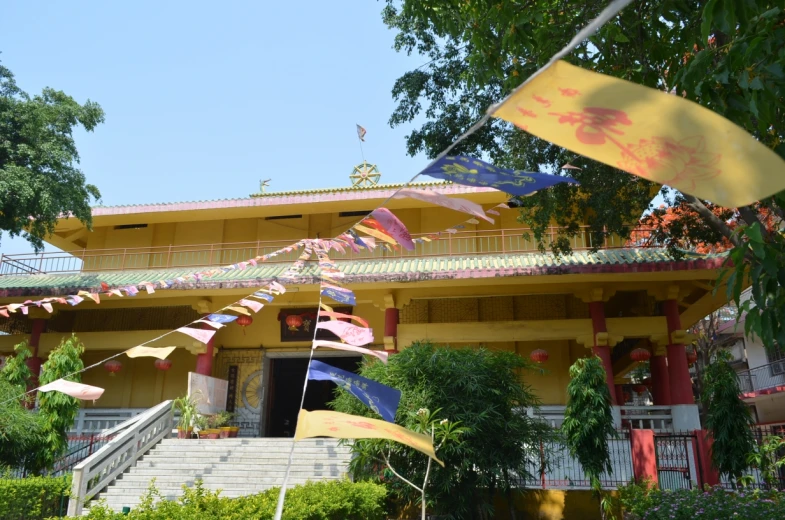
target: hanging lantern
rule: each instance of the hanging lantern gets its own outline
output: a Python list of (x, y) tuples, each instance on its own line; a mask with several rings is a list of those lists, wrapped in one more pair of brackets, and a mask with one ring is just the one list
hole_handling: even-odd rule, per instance
[(154, 363), (155, 367), (159, 370), (164, 371), (168, 371), (172, 366), (172, 361), (168, 359), (156, 359)]
[(637, 348), (631, 352), (630, 356), (633, 361), (639, 362), (643, 362), (649, 360), (652, 354), (647, 350), (643, 348)]
[(122, 363), (117, 360), (113, 359), (104, 363), (104, 367), (110, 374), (110, 376), (113, 376), (122, 369)]
[(286, 317), (286, 323), (290, 331), (297, 331), (303, 322), (302, 317), (298, 315), (290, 315)]
[(694, 364), (697, 360), (698, 359), (697, 352), (693, 349), (689, 350), (688, 350), (686, 354), (688, 363), (690, 365)]
[(545, 362), (549, 359), (549, 355), (547, 351), (542, 349), (536, 349), (530, 354), (530, 358), (535, 362), (540, 364)]
[(245, 336), (245, 328), (253, 323), (253, 321), (252, 317), (245, 315), (240, 315), (236, 321), (236, 323), (242, 327), (243, 327), (243, 333)]

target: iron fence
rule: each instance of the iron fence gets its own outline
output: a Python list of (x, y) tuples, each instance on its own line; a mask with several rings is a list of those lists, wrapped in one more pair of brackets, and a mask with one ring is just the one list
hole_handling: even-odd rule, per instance
[[(759, 467), (753, 466), (748, 467), (744, 474), (743, 482), (745, 487), (749, 487), (759, 489), (770, 489), (775, 488), (781, 490), (785, 490), (785, 466), (779, 468), (775, 468), (774, 461), (785, 458), (785, 448), (782, 448), (768, 455), (768, 463), (772, 469), (772, 474), (768, 482), (766, 477)], [(785, 424), (777, 424), (775, 425), (769, 425), (755, 426), (753, 429), (753, 435), (756, 443), (759, 448), (771, 438), (774, 437), (785, 439)], [(727, 489), (734, 489), (738, 487), (740, 483), (733, 480), (727, 475), (721, 475), (721, 486)]]
[(740, 371), (738, 374), (739, 383), (742, 394), (746, 394), (769, 390), (780, 389), (785, 390), (785, 360), (781, 360), (748, 370)]
[(657, 433), (655, 437), (655, 452), (659, 484), (660, 488), (672, 490), (681, 489), (691, 489), (701, 482), (701, 473), (699, 465), (696, 434), (688, 433)]
[[(567, 447), (561, 440), (541, 443), (536, 455), (530, 458), (528, 465), (528, 476), (520, 481), (525, 488), (560, 489), (587, 489), (591, 487), (590, 482), (578, 460), (571, 456)], [(608, 440), (612, 471), (601, 475), (600, 480), (603, 488), (610, 489), (629, 483), (633, 478), (631, 447), (628, 431), (619, 431), (617, 436)]]
[[(68, 437), (68, 452), (54, 462), (53, 467), (44, 474), (48, 476), (61, 476), (71, 473), (74, 467), (115, 437), (112, 435), (106, 436), (99, 433), (95, 434), (73, 435)], [(2, 475), (4, 478), (24, 478), (28, 476), (28, 471), (24, 468), (6, 468)]]

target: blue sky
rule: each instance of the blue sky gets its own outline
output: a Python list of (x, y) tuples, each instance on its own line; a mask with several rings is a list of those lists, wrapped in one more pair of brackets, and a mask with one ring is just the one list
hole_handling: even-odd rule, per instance
[[(107, 120), (92, 133), (76, 133), (82, 169), (90, 182), (100, 187), (105, 205), (247, 197), (258, 190), (259, 180), (272, 178), (270, 191), (346, 186), (353, 166), (362, 161), (354, 124), (366, 127), (365, 157), (379, 166), (383, 182), (404, 182), (428, 163), (424, 156), (407, 157), (404, 139), (411, 127), (391, 129), (386, 123), (395, 105), (390, 93), (395, 78), (428, 60), (395, 52), (392, 48), (394, 34), (381, 22), (382, 1), (366, 0), (286, 2), (149, 2), (5, 2), (0, 23), (0, 61), (14, 73), (20, 87), (32, 94), (47, 86), (62, 90), (82, 103), (88, 99), (101, 103)], [(13, 253), (30, 251), (25, 241), (2, 238), (0, 252)]]

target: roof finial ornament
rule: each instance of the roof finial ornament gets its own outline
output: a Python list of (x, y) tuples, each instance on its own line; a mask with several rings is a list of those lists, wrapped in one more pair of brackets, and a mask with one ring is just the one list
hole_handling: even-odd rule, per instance
[(354, 167), (352, 173), (349, 177), (352, 182), (352, 186), (356, 188), (372, 187), (377, 185), (380, 179), (381, 175), (377, 166), (370, 164), (364, 160), (363, 163)]
[(260, 192), (262, 193), (266, 193), (266, 188), (269, 187), (269, 184), (272, 179), (268, 179), (266, 180), (260, 181)]

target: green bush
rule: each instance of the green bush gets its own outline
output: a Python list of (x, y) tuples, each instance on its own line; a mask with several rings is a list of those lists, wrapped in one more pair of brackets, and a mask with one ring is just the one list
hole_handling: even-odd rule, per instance
[(0, 520), (38, 520), (51, 517), (60, 517), (66, 514), (71, 485), (70, 477), (30, 477), (21, 479), (0, 479)]
[[(132, 510), (128, 516), (112, 511), (99, 501), (91, 507), (86, 519), (91, 520), (191, 520), (197, 518), (201, 520), (266, 520), (273, 519), (278, 498), (279, 488), (273, 488), (260, 494), (233, 499), (221, 497), (219, 492), (214, 492), (204, 489), (201, 481), (197, 481), (194, 488), (184, 488), (184, 495), (174, 502), (162, 500), (153, 482), (138, 507)], [(385, 516), (384, 504), (387, 493), (384, 486), (371, 483), (355, 483), (346, 480), (329, 482), (316, 482), (294, 487), (287, 492), (283, 520), (383, 520)]]
[(627, 518), (638, 520), (682, 520), (698, 518), (716, 519), (737, 518), (748, 520), (767, 520), (785, 518), (785, 492), (750, 490), (728, 491), (718, 487), (705, 490), (697, 489), (688, 490), (664, 491), (641, 484), (631, 484), (620, 489), (620, 499)]

